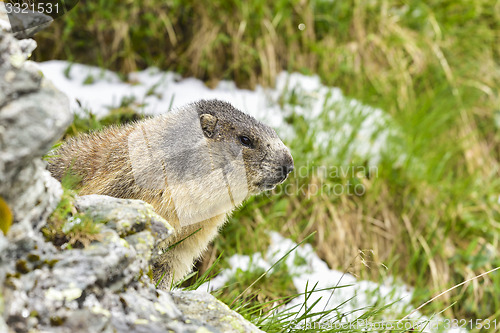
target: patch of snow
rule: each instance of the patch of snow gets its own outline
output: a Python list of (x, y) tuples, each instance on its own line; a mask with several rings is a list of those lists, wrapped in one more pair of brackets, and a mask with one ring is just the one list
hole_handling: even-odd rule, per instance
[(221, 289), (228, 282), (231, 277), (235, 275), (238, 269), (243, 271), (247, 271), (251, 266), (253, 270), (254, 269), (262, 269), (266, 272), (271, 266), (267, 260), (263, 259), (261, 252), (256, 252), (251, 257), (246, 255), (234, 255), (228, 259), (229, 269), (224, 270), (211, 280), (199, 287), (200, 290), (212, 290), (210, 291)]
[(239, 89), (231, 82), (223, 81), (214, 89), (207, 88), (202, 81), (192, 78), (181, 79), (180, 75), (170, 72), (163, 72), (155, 68), (151, 68), (128, 75), (127, 82), (122, 81), (116, 73), (96, 67), (79, 64), (71, 64), (65, 61), (49, 61), (38, 64), (46, 77), (59, 89), (69, 96), (73, 110), (78, 111), (80, 108), (76, 101), (78, 99), (82, 106), (101, 116), (106, 114), (110, 108), (119, 106), (121, 101), (132, 96), (138, 104), (144, 105), (143, 110), (146, 114), (154, 115), (166, 112), (171, 108), (176, 108), (203, 99), (219, 99), (230, 102), (236, 107), (273, 126), (278, 127), (282, 124), (282, 118), (277, 109), (273, 112), (268, 112), (266, 95), (263, 88), (259, 87), (254, 91)]

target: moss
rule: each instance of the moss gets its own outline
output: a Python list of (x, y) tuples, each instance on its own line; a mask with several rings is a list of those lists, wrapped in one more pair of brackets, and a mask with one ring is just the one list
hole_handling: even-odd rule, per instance
[(27, 256), (27, 260), (30, 262), (36, 262), (40, 260), (40, 256), (36, 254), (29, 253)]
[(13, 220), (12, 211), (11, 213), (10, 209), (7, 204), (1, 196), (0, 199), (0, 231), (1, 231), (5, 234), (7, 234), (8, 230), (9, 230)]
[(60, 326), (64, 324), (66, 319), (59, 316), (53, 316), (51, 317), (50, 318), (50, 324), (53, 326)]
[(26, 260), (20, 259), (16, 262), (15, 268), (16, 266), (16, 271), (22, 274), (27, 274), (30, 270), (30, 269)]
[[(13, 275), (11, 275), (7, 277), (4, 283), (4, 286), (8, 288), (10, 288), (14, 290), (16, 289), (16, 284), (12, 281), (15, 276)], [(20, 278), (20, 274), (18, 272), (19, 276)]]
[(48, 267), (52, 269), (59, 260), (55, 259), (50, 259), (52, 260), (47, 260), (44, 262)]
[(74, 197), (76, 192), (65, 188), (60, 202), (55, 210), (49, 218), (46, 225), (42, 228), (42, 232), (47, 240), (59, 247), (65, 245), (70, 248), (80, 248), (88, 246), (93, 241), (100, 240), (101, 221), (95, 221), (88, 216), (77, 212), (74, 206)]
[(21, 277), (21, 274), (18, 272), (14, 273), (7, 273), (6, 275), (6, 279), (14, 278), (17, 279)]

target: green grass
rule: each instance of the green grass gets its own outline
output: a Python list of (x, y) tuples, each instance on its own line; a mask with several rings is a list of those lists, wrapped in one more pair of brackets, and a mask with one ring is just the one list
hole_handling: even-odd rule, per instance
[[(364, 118), (353, 111), (351, 119), (332, 120), (329, 115), (347, 106), (327, 102), (319, 119), (315, 120), (293, 112), (294, 107), (307, 107), (313, 98), (290, 86), (279, 102), (291, 111), (287, 118), (298, 136), (287, 141), (298, 168), (309, 170), (306, 177), (293, 176), (287, 181), (292, 194), (261, 195), (250, 200), (234, 214), (200, 266), (203, 272), (222, 252), (228, 257), (235, 253), (250, 254), (268, 246), (267, 229), (277, 230), (296, 241), (300, 241), (315, 230), (318, 234), (310, 241), (331, 267), (378, 281), (389, 275), (397, 276), (416, 288), (414, 305), (419, 305), (440, 292), (467, 279), (500, 265), (500, 181), (498, 175), (500, 162), (500, 7), (495, 0), (475, 1), (280, 1), (275, 2), (226, 0), (217, 4), (210, 2), (133, 0), (125, 6), (114, 0), (93, 2), (82, 1), (48, 30), (37, 35), (38, 46), (34, 56), (37, 61), (58, 58), (99, 65), (125, 73), (151, 65), (204, 79), (211, 86), (221, 79), (235, 80), (239, 86), (272, 85), (277, 74), (283, 70), (319, 75), (325, 84), (339, 87), (346, 95), (383, 110), (397, 134), (389, 137), (385, 151), (377, 162), (351, 152), (356, 140), (355, 134), (342, 142), (328, 142), (320, 148), (314, 142), (323, 129), (340, 132), (345, 121), (357, 127)], [(500, 317), (500, 274), (496, 272), (454, 290), (426, 306), (422, 311), (431, 314), (446, 308), (445, 315), (456, 318), (491, 319)], [(320, 178), (315, 172), (317, 166), (369, 167), (373, 163), (377, 168), (376, 178), (365, 175)], [(301, 191), (302, 186), (325, 184), (331, 187), (348, 184), (363, 184), (366, 191), (362, 196), (314, 194)], [(286, 279), (267, 280), (263, 300), (289, 296)], [(93, 116), (74, 122), (72, 133), (100, 128), (102, 124)], [(135, 110), (134, 103), (125, 103), (122, 108)], [(247, 286), (241, 286), (232, 291), (241, 293)], [(305, 24), (305, 30), (298, 30), (299, 23)]]
[(100, 231), (101, 229), (101, 223), (77, 211), (73, 204), (74, 200), (75, 192), (69, 189), (75, 181), (74, 179), (70, 181), (63, 179), (64, 192), (60, 202), (54, 211), (48, 219), (46, 224), (41, 230), (45, 238), (56, 246), (68, 248), (79, 248), (88, 246), (92, 242), (101, 239)]

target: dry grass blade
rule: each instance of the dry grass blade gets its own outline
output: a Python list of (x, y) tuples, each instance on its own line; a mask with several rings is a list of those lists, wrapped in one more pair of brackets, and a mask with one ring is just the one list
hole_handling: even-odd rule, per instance
[(467, 283), (474, 280), (491, 273), (500, 269), (500, 266), (493, 269), (476, 276), (467, 280), (448, 289), (434, 297), (422, 304), (414, 310), (400, 320), (398, 321), (401, 322), (403, 321), (419, 310), (428, 304), (432, 302), (443, 295)]

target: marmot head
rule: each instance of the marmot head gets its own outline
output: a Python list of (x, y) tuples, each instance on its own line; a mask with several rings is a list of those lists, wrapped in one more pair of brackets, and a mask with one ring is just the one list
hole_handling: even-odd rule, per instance
[(203, 100), (181, 108), (174, 112), (137, 124), (128, 136), (128, 149), (133, 175), (137, 186), (144, 189), (159, 190), (168, 189), (168, 198), (175, 207), (175, 212), (182, 225), (192, 224), (228, 212), (253, 194), (272, 189), (278, 184), (284, 181), (293, 169), (293, 160), (289, 150), (278, 137), (274, 130), (238, 110), (228, 103), (216, 100)]
[(293, 159), (288, 148), (283, 143), (273, 129), (235, 108), (229, 103), (217, 100), (203, 100), (196, 103), (201, 128), (211, 148), (212, 160), (216, 168), (227, 169), (227, 165), (237, 165), (243, 162), (249, 194), (253, 194), (272, 189), (278, 184), (282, 183), (293, 169)]

